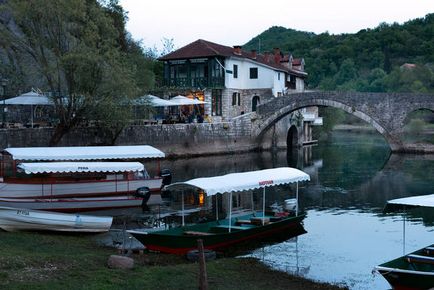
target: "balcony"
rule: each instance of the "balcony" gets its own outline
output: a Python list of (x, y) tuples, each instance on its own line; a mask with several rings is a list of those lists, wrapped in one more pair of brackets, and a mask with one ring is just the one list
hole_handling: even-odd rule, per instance
[(164, 86), (170, 87), (185, 88), (220, 88), (224, 87), (224, 78), (222, 77), (213, 77), (207, 78), (203, 77), (199, 77), (197, 78), (176, 78), (164, 79)]

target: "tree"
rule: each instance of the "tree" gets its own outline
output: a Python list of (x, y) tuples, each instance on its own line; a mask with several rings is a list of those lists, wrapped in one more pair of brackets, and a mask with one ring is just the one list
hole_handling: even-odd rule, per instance
[(12, 0), (4, 4), (13, 18), (19, 30), (15, 31), (5, 26), (0, 27), (0, 34), (5, 40), (10, 50), (15, 52), (18, 61), (22, 55), (30, 56), (33, 65), (38, 69), (40, 75), (45, 81), (45, 90), (55, 93), (53, 98), (57, 122), (54, 133), (50, 141), (50, 145), (56, 145), (65, 134), (75, 127), (86, 121), (101, 118), (101, 124), (125, 124), (130, 115), (126, 111), (122, 114), (100, 114), (108, 109), (112, 111), (121, 108), (128, 111), (126, 105), (131, 97), (137, 95), (138, 90), (134, 77), (135, 70), (131, 69), (131, 64), (128, 60), (126, 52), (122, 50), (121, 36), (113, 21), (113, 11), (109, 14), (97, 1), (87, 0), (42, 0), (26, 1)]

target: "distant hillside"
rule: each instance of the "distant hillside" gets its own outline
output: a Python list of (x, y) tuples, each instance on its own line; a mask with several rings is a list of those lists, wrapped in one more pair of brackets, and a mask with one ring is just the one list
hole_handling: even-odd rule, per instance
[(355, 34), (349, 34), (331, 35), (327, 33), (317, 34), (278, 27), (272, 27), (254, 38), (244, 45), (243, 48), (260, 50), (260, 52), (271, 51), (274, 47), (278, 47), (286, 53), (291, 52), (295, 58), (303, 57), (306, 62), (306, 70), (309, 74), (308, 82), (310, 88), (317, 88), (327, 90), (344, 90), (367, 91), (434, 92), (434, 14), (429, 14), (424, 17), (409, 21), (401, 25), (384, 23), (373, 29), (364, 29)]

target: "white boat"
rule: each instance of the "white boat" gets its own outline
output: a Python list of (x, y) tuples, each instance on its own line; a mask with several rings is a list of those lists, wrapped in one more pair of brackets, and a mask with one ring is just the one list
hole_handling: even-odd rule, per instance
[(101, 197), (93, 197), (71, 198), (38, 198), (34, 199), (8, 198), (0, 198), (0, 206), (32, 209), (39, 210), (43, 210), (61, 212), (72, 212), (89, 211), (106, 209), (119, 208), (137, 207), (141, 206), (144, 198), (131, 196), (103, 196)]
[(50, 212), (8, 207), (0, 207), (0, 228), (6, 231), (50, 231), (73, 232), (105, 232), (110, 229), (112, 222), (112, 217), (96, 216), (73, 214), (56, 213)]
[[(165, 154), (152, 146), (141, 145), (139, 146), (102, 146), (80, 147), (40, 147), (18, 148), (8, 148), (3, 151), (0, 166), (0, 198), (50, 198), (83, 197), (126, 195), (133, 195), (139, 187), (147, 187), (152, 191), (159, 191), (162, 185), (162, 179), (158, 171), (151, 178), (141, 162), (101, 162), (101, 160), (142, 159), (152, 158), (157, 159), (164, 158)], [(159, 172), (159, 160), (156, 168)], [(98, 162), (91, 161), (87, 160), (98, 160)]]

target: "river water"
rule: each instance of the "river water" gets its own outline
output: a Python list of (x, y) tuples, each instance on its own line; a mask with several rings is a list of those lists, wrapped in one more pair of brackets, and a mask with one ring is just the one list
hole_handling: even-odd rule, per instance
[[(276, 244), (264, 246), (247, 254), (259, 259), (270, 267), (315, 280), (343, 285), (356, 290), (369, 289), (390, 290), (389, 284), (378, 274), (372, 275), (372, 268), (377, 265), (428, 245), (434, 243), (434, 213), (424, 210), (408, 213), (405, 218), (400, 214), (383, 214), (382, 210), (387, 200), (402, 197), (434, 193), (434, 156), (422, 155), (391, 155), (389, 148), (381, 136), (377, 134), (344, 132), (335, 132), (329, 138), (316, 145), (291, 154), (281, 151), (274, 153), (254, 153), (164, 161), (162, 166), (172, 169), (175, 182), (200, 177), (283, 166), (290, 166), (299, 168), (311, 175), (311, 181), (300, 187), (300, 207), (308, 214), (304, 221), (305, 234)], [(266, 197), (278, 202), (293, 196), (286, 196), (280, 188)]]

